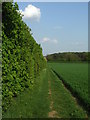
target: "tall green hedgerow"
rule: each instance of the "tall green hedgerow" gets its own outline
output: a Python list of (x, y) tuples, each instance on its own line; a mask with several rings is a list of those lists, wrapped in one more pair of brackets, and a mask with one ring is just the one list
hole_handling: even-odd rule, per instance
[(7, 2), (8, 3), (4, 3), (6, 2), (2, 3), (2, 80), (3, 84), (2, 87), (3, 107), (3, 111), (5, 111), (10, 103), (13, 97), (15, 97), (22, 91), (26, 88), (31, 88), (34, 82), (34, 79), (46, 65), (46, 62), (42, 54), (42, 48), (38, 45), (34, 39), (31, 34), (31, 29), (22, 21), (22, 17), (20, 13), (18, 11), (19, 9), (17, 3)]

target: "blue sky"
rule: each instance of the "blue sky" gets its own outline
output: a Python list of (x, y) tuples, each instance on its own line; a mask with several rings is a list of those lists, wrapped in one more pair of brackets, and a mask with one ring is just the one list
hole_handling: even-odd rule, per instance
[(35, 3), (29, 2), (18, 2), (19, 8), (22, 14), (24, 14), (23, 20), (25, 21), (25, 22), (32, 30), (33, 35), (37, 43), (41, 44), (41, 46), (43, 49), (43, 54), (45, 55), (58, 52), (62, 52), (81, 51), (88, 51), (88, 3), (72, 3), (69, 2), (65, 3), (61, 2), (56, 3), (50, 2), (45, 3), (33, 2)]

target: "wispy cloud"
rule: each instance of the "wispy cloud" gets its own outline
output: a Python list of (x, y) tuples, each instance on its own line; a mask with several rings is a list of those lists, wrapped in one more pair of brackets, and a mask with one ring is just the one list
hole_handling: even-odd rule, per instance
[(58, 43), (58, 40), (57, 39), (53, 39), (46, 37), (45, 37), (40, 41), (43, 43), (47, 43), (48, 42), (56, 44)]
[(46, 42), (50, 41), (50, 38), (44, 37), (42, 40), (43, 43)]
[(23, 10), (25, 11), (20, 10), (20, 12), (23, 16), (23, 19), (26, 19), (30, 20), (39, 21), (41, 16), (41, 13), (40, 8), (38, 8), (30, 4)]

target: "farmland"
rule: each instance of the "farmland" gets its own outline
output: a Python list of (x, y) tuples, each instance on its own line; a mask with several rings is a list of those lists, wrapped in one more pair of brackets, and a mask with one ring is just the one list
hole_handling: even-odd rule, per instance
[(88, 97), (88, 63), (57, 63), (53, 62), (55, 63), (51, 62), (53, 63), (48, 63), (51, 68), (59, 75), (66, 85), (71, 91), (79, 100), (84, 106), (84, 108), (85, 106), (87, 110), (90, 105), (90, 99)]

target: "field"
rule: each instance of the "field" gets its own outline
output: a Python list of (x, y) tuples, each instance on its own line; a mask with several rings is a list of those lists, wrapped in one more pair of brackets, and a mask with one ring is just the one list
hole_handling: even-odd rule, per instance
[[(85, 110), (83, 110), (81, 106), (78, 105), (76, 100), (72, 95), (64, 86), (62, 82), (51, 69), (47, 66), (47, 69), (45, 69), (41, 72), (40, 76), (39, 76), (35, 79), (35, 83), (32, 90), (27, 90), (21, 93), (17, 98), (13, 100), (12, 104), (7, 111), (3, 113), (3, 118), (87, 118), (87, 114)], [(48, 65), (51, 66), (51, 64)]]
[(81, 102), (83, 106), (87, 109), (90, 107), (90, 100), (88, 96), (88, 63), (57, 63), (53, 62), (55, 63), (51, 62), (53, 63), (48, 63), (50, 67), (51, 68), (52, 68), (55, 73), (61, 78), (66, 86), (73, 94), (73, 95), (79, 99), (79, 102)]

